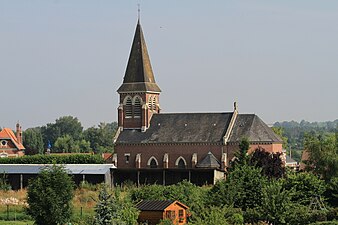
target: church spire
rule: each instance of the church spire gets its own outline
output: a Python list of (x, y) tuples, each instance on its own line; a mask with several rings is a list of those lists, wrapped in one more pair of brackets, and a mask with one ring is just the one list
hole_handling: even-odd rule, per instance
[(123, 83), (120, 87), (117, 92), (119, 93), (138, 92), (153, 92), (157, 93), (162, 92), (156, 83), (150, 61), (143, 33), (139, 18), (138, 20), (134, 37), (127, 66), (124, 78)]

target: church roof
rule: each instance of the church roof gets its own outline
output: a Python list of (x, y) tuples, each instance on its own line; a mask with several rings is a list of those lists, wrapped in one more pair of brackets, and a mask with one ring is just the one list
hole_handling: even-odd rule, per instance
[(17, 138), (13, 132), (10, 128), (5, 128), (1, 131), (0, 132), (0, 140), (2, 139), (11, 140), (18, 150), (22, 150), (26, 148), (22, 145), (22, 144), (18, 142)]
[[(151, 121), (149, 128), (144, 132), (138, 129), (125, 129), (121, 131), (116, 141), (116, 144), (136, 144), (159, 143), (222, 143), (223, 139), (228, 128), (233, 115), (232, 111), (227, 113), (162, 113), (153, 115)], [(242, 137), (247, 137), (252, 142), (283, 142), (257, 115), (251, 114), (238, 114), (229, 138), (228, 142), (236, 142), (240, 141)]]
[(151, 122), (149, 127), (144, 133), (139, 130), (135, 130), (125, 129), (120, 133), (116, 142), (118, 144), (128, 144), (151, 143), (210, 143), (221, 142), (227, 130), (233, 113), (171, 113), (165, 114), (160, 113), (152, 116)]
[(162, 92), (158, 86), (155, 81), (154, 75), (152, 69), (150, 59), (148, 53), (146, 44), (141, 26), (138, 21), (136, 28), (131, 50), (126, 70), (124, 78), (123, 83), (117, 91), (118, 93), (127, 92), (138, 92), (142, 91), (149, 92)]
[(198, 168), (218, 168), (220, 167), (220, 163), (219, 162), (214, 155), (210, 152), (208, 152), (208, 154), (195, 166)]
[(230, 136), (229, 141), (232, 142), (236, 142), (240, 141), (242, 137), (247, 137), (250, 142), (283, 142), (281, 138), (274, 133), (272, 129), (265, 124), (257, 115), (253, 114), (238, 114), (237, 118), (231, 133)]

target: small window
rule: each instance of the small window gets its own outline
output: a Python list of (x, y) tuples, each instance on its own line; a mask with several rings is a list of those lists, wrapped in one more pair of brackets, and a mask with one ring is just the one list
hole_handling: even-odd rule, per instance
[(130, 160), (130, 154), (128, 153), (124, 155), (125, 157), (125, 162), (128, 164)]
[(151, 111), (152, 107), (152, 97), (150, 96), (148, 100), (148, 107)]
[(179, 211), (179, 223), (183, 223), (184, 221), (184, 211), (185, 210), (181, 209)]
[(157, 163), (155, 159), (153, 158), (150, 162), (150, 168), (157, 168)]
[(7, 145), (7, 141), (3, 140), (2, 139), (1, 144), (2, 147), (6, 147)]
[(174, 220), (176, 216), (175, 213), (175, 211), (169, 210), (167, 211), (166, 212), (166, 218), (172, 220)]

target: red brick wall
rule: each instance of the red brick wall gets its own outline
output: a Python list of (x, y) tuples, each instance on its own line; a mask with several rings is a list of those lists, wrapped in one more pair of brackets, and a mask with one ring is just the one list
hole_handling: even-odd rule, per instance
[[(238, 144), (230, 144), (225, 146), (221, 145), (217, 145), (207, 144), (203, 145), (177, 144), (146, 144), (142, 145), (115, 145), (115, 152), (117, 153), (118, 161), (117, 168), (136, 168), (136, 162), (135, 164), (136, 155), (140, 153), (141, 155), (141, 168), (148, 168), (147, 164), (149, 159), (153, 156), (157, 159), (158, 163), (158, 168), (164, 168), (163, 162), (164, 154), (167, 153), (169, 154), (169, 163), (168, 168), (176, 168), (175, 161), (181, 156), (184, 158), (187, 164), (187, 168), (192, 168), (192, 164), (191, 160), (194, 153), (197, 153), (197, 162), (199, 162), (206, 156), (209, 151), (213, 153), (216, 158), (221, 162), (222, 151), (227, 154), (227, 165), (229, 165), (229, 161), (234, 158), (234, 153), (239, 150)], [(270, 152), (276, 152), (281, 151), (281, 144), (265, 144), (256, 145), (250, 145), (249, 153), (259, 147), (261, 147)], [(129, 163), (126, 163), (125, 153), (130, 154)]]

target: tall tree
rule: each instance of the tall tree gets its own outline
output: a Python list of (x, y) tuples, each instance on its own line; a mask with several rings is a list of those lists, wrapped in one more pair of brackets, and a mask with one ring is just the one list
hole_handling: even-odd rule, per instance
[(42, 136), (40, 128), (28, 128), (30, 129), (26, 129), (23, 133), (23, 142), (26, 149), (25, 152), (27, 154), (36, 154), (38, 153), (43, 154), (44, 152), (44, 145)]
[(309, 160), (306, 161), (307, 166), (307, 170), (310, 170), (319, 175), (323, 178), (328, 181), (333, 177), (338, 177), (338, 131), (334, 134), (314, 135), (306, 135), (305, 146), (309, 154)]
[(54, 165), (55, 166), (47, 167), (40, 172), (36, 179), (31, 179), (29, 183), (27, 194), (27, 201), (29, 205), (28, 209), (28, 213), (35, 221), (36, 225), (55, 225), (68, 223), (72, 214), (72, 208), (71, 201), (74, 195), (74, 183), (71, 177), (67, 173), (63, 167), (58, 166)]

